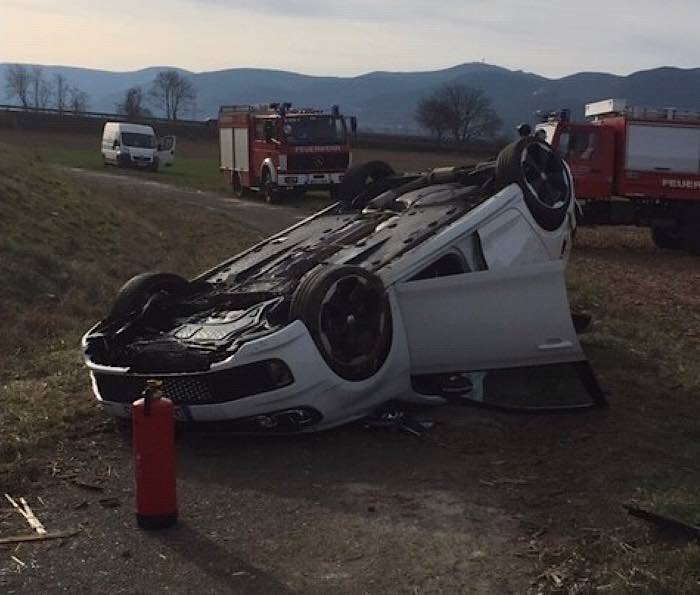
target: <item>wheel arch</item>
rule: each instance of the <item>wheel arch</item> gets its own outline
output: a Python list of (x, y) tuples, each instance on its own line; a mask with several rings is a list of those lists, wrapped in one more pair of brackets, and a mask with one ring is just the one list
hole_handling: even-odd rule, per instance
[(272, 182), (276, 184), (278, 180), (277, 169), (274, 163), (273, 159), (268, 157), (262, 161), (259, 172), (259, 179), (262, 181), (264, 173), (266, 169), (270, 172), (270, 178)]

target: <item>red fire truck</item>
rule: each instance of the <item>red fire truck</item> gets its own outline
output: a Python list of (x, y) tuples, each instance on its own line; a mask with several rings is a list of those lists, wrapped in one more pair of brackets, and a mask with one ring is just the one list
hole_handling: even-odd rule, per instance
[(221, 106), (219, 114), (220, 168), (237, 196), (242, 196), (250, 190), (259, 190), (270, 203), (285, 195), (302, 196), (307, 189), (329, 190), (333, 195), (351, 161), (350, 136), (357, 130), (355, 117), (349, 118), (349, 131), (345, 116), (341, 115), (337, 106), (333, 106), (330, 113), (324, 113), (320, 110), (292, 108), (291, 103), (274, 103), (270, 104)]
[(586, 123), (570, 122), (567, 110), (545, 117), (535, 129), (545, 131), (547, 141), (567, 159), (574, 176), (577, 197), (581, 202), (584, 214), (584, 223), (599, 224), (632, 224), (650, 227), (655, 244), (660, 248), (685, 249), (700, 256), (700, 113), (670, 108), (630, 107), (625, 100), (610, 99), (589, 104), (585, 107)]

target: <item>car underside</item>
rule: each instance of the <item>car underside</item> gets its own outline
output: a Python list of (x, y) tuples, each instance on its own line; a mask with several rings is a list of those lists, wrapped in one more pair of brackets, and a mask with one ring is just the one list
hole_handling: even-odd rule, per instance
[(175, 403), (180, 420), (231, 421), (243, 432), (289, 432), (321, 429), (366, 416), (382, 404), (395, 399), (424, 402), (442, 402), (448, 394), (478, 392), (478, 375), (488, 370), (586, 361), (571, 320), (563, 274), (575, 227), (575, 202), (569, 169), (546, 144), (525, 139), (506, 148), (496, 161), (469, 168), (454, 167), (413, 174), (397, 174), (381, 161), (353, 167), (344, 178), (339, 202), (189, 281), (170, 273), (143, 273), (121, 288), (108, 315), (84, 336), (83, 347), (97, 397), (110, 414), (128, 416), (130, 404), (141, 395), (149, 378), (163, 380), (165, 393)]

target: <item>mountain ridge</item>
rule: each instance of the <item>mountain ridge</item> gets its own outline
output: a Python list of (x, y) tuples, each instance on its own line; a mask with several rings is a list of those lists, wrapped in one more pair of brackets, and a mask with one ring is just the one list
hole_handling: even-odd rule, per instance
[[(534, 111), (570, 108), (575, 117), (582, 117), (584, 103), (610, 97), (624, 97), (633, 103), (693, 108), (700, 105), (700, 68), (658, 67), (622, 75), (592, 71), (580, 72), (557, 78), (550, 78), (520, 69), (516, 70), (480, 62), (467, 62), (430, 71), (374, 71), (354, 76), (317, 76), (280, 69), (240, 67), (198, 72), (175, 68), (190, 78), (197, 91), (197, 103), (185, 116), (200, 119), (216, 116), (219, 105), (250, 102), (291, 101), (296, 105), (322, 107), (339, 104), (344, 113), (357, 115), (363, 130), (412, 133), (418, 129), (413, 118), (418, 101), (446, 82), (459, 82), (482, 89), (492, 98), (495, 108), (503, 120), (506, 134), (519, 121), (532, 121)], [(48, 78), (62, 73), (71, 83), (89, 93), (91, 110), (111, 112), (128, 87), (147, 86), (159, 71), (172, 67), (156, 66), (130, 71), (114, 71), (71, 66), (41, 65)], [(0, 82), (8, 64), (0, 62)]]

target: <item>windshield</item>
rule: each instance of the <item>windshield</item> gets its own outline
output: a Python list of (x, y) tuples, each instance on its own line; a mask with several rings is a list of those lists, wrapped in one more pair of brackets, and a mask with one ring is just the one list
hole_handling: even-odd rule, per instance
[(287, 117), (284, 126), (284, 130), (288, 144), (294, 145), (331, 144), (341, 144), (346, 142), (346, 131), (344, 119), (340, 117), (328, 116), (320, 116)]
[(122, 135), (122, 145), (137, 148), (155, 148), (155, 136), (146, 134), (134, 133), (128, 133), (124, 132)]

